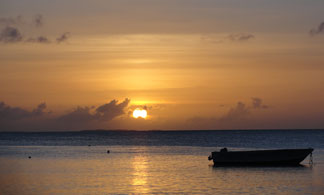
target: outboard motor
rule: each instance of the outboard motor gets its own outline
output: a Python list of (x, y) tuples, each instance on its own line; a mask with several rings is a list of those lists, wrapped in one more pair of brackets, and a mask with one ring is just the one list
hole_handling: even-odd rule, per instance
[(221, 153), (228, 152), (228, 149), (226, 148), (222, 148), (220, 151)]

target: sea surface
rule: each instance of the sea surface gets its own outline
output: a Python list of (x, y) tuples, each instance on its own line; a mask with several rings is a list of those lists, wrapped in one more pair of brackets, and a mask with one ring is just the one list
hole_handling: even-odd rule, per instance
[[(37, 194), (177, 194), (324, 194), (324, 130), (226, 130), (222, 131), (93, 131), (71, 132), (21, 133), (14, 133), (4, 132), (0, 133), (0, 194)], [(309, 164), (310, 157), (305, 159), (300, 167), (214, 167), (212, 161), (206, 160), (211, 152), (220, 149), (225, 146), (230, 150), (239, 150), (285, 148), (314, 148), (313, 157), (313, 164)]]

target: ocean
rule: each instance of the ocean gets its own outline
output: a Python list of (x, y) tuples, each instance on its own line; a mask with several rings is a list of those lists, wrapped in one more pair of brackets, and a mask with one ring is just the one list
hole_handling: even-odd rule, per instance
[[(12, 133), (13, 132), (0, 132), (0, 194), (120, 194), (324, 194), (324, 130), (229, 130), (207, 131), (101, 131), (62, 132)], [(313, 157), (313, 164), (309, 163), (309, 156), (305, 159), (300, 167), (214, 167), (212, 162), (207, 159), (211, 152), (222, 148), (226, 147), (231, 150), (269, 149), (290, 148), (314, 148)]]

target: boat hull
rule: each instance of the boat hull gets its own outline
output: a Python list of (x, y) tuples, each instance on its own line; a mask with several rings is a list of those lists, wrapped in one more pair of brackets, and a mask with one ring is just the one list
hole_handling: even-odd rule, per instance
[(244, 166), (248, 165), (259, 166), (291, 166), (298, 165), (314, 150), (311, 148), (307, 149), (291, 149), (269, 150), (242, 151), (217, 152), (212, 152), (211, 157), (213, 161), (215, 166)]

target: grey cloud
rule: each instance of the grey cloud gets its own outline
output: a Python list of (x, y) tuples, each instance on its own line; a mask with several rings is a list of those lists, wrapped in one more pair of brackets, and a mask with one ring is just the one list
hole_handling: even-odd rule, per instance
[(68, 32), (63, 33), (61, 36), (60, 35), (57, 39), (56, 37), (56, 42), (59, 43), (64, 42), (68, 40), (70, 36), (70, 33)]
[(227, 38), (232, 41), (246, 41), (252, 39), (253, 39), (256, 37), (252, 34), (243, 33), (240, 33), (236, 34), (230, 34)]
[(33, 23), (36, 27), (40, 27), (43, 26), (43, 16), (39, 14), (35, 16), (33, 22)]
[(237, 42), (241, 42), (250, 40), (255, 38), (255, 35), (246, 33), (239, 33), (235, 34), (230, 34), (224, 37), (220, 37), (214, 34), (205, 34), (200, 37), (200, 40), (203, 42), (211, 43), (212, 44), (216, 44), (225, 43), (228, 41)]
[(269, 108), (269, 106), (264, 104), (262, 99), (257, 97), (253, 97), (252, 99), (251, 97), (252, 102), (252, 106), (248, 106), (245, 104), (239, 101), (235, 107), (230, 109), (229, 112), (222, 117), (221, 120), (232, 120), (241, 119), (249, 115), (252, 111), (252, 109), (265, 109)]
[[(41, 27), (45, 24), (44, 23), (43, 15), (39, 14), (34, 16), (33, 20), (30, 22), (25, 22), (23, 21), (22, 16), (12, 17), (1, 17), (0, 20), (0, 24), (3, 28), (0, 32), (0, 42), (5, 43), (17, 43), (22, 41), (25, 40), (25, 42), (36, 43), (51, 43), (52, 41), (46, 36), (38, 36), (36, 37), (32, 35), (30, 38), (26, 37), (24, 37), (18, 27), (25, 28), (23, 27), (27, 25), (35, 27)], [(65, 32), (60, 35), (60, 36), (56, 38), (56, 43), (61, 43), (67, 41), (70, 37), (70, 32)]]
[(119, 104), (118, 105), (118, 101), (114, 100), (113, 99), (110, 103), (99, 106), (96, 110), (96, 118), (102, 120), (106, 120), (104, 121), (110, 120), (116, 117), (125, 113), (124, 110), (128, 105), (130, 101), (130, 100), (126, 98), (124, 101)]
[[(140, 108), (138, 109), (151, 110), (153, 109), (153, 106), (143, 105), (133, 105), (129, 107), (131, 108), (130, 109), (134, 110), (135, 109)], [(157, 106), (156, 104), (155, 106)]]
[(121, 115), (125, 113), (125, 109), (128, 105), (130, 101), (127, 97), (124, 101), (118, 104), (118, 100), (113, 100), (110, 102), (106, 104), (104, 104), (95, 109), (94, 113), (90, 113), (92, 108), (86, 107), (78, 107), (74, 110), (73, 111), (58, 118), (58, 121), (69, 122), (67, 123), (81, 122), (79, 123), (89, 122), (95, 120), (105, 121), (109, 121), (115, 118), (116, 117)]
[(230, 120), (230, 121), (244, 118), (246, 116), (250, 113), (250, 110), (244, 103), (240, 102), (239, 101), (235, 107), (230, 109), (228, 113), (226, 114), (221, 118), (219, 119), (222, 121), (226, 121)]
[(257, 121), (255, 121), (250, 117), (254, 117), (253, 112), (257, 110), (258, 109), (262, 109), (269, 108), (269, 106), (263, 104), (262, 101), (263, 102), (261, 98), (252, 98), (252, 104), (248, 105), (244, 103), (239, 101), (234, 107), (230, 108), (227, 112), (222, 115), (224, 116), (216, 117), (197, 117), (189, 118), (187, 121), (188, 127), (186, 128), (193, 129), (199, 129), (203, 128), (208, 129), (230, 129), (243, 128), (248, 127), (248, 125), (253, 123), (257, 123)]
[(6, 26), (8, 27), (6, 27), (1, 31), (0, 36), (0, 42), (9, 43), (13, 43), (22, 41), (23, 37), (19, 30), (20, 29), (18, 29), (14, 27)]
[(44, 103), (41, 104), (36, 108), (32, 111), (30, 112), (21, 108), (17, 107), (11, 107), (7, 105), (3, 102), (0, 102), (0, 121), (7, 120), (18, 120), (29, 117), (44, 115), (44, 109), (46, 109), (46, 104)]
[(318, 27), (311, 30), (310, 29), (310, 33), (309, 31), (310, 35), (315, 36), (313, 35), (324, 34), (324, 22), (322, 22)]
[(43, 115), (45, 113), (44, 110), (45, 110), (47, 106), (46, 107), (46, 103), (42, 103), (38, 105), (37, 108), (36, 108), (32, 111), (32, 115), (37, 116)]
[(39, 36), (35, 38), (30, 38), (26, 41), (28, 42), (41, 43), (50, 43), (51, 42), (47, 37), (43, 36)]
[(113, 100), (106, 104), (101, 105), (97, 107), (78, 107), (71, 111), (65, 114), (61, 115), (57, 115), (49, 114), (52, 112), (45, 112), (46, 108), (46, 104), (44, 103), (39, 104), (37, 107), (30, 111), (24, 109), (19, 107), (12, 107), (8, 105), (7, 106), (4, 102), (0, 102), (0, 131), (5, 131), (16, 130), (20, 131), (31, 130), (38, 130), (42, 131), (47, 130), (79, 130), (87, 128), (90, 129), (99, 128), (103, 128), (107, 127), (107, 123), (115, 118), (124, 114), (128, 107), (130, 100), (126, 98), (124, 101), (120, 102)]
[(77, 123), (81, 123), (90, 121), (95, 119), (95, 116), (90, 113), (91, 109), (88, 107), (78, 107), (71, 112), (58, 118), (58, 121), (72, 123), (76, 122)]
[(19, 15), (15, 17), (1, 17), (0, 20), (0, 25), (9, 26), (14, 25), (12, 26), (17, 26), (25, 24), (30, 25), (37, 27), (39, 27), (43, 26), (44, 22), (43, 16), (40, 14), (36, 14), (38, 15), (35, 15), (31, 22), (27, 22), (26, 19), (25, 21), (21, 15)]

